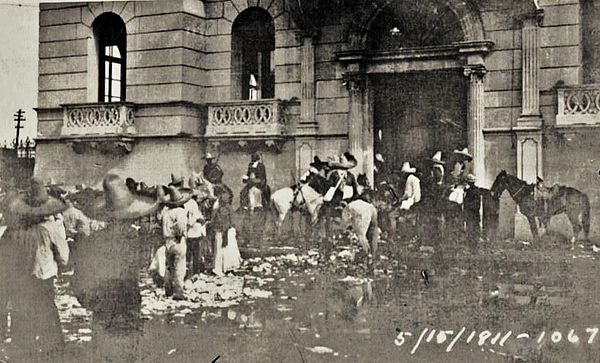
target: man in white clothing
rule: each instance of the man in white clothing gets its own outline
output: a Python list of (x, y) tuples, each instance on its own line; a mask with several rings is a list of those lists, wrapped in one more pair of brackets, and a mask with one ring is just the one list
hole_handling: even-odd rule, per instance
[(402, 167), (401, 173), (407, 174), (405, 185), (405, 190), (403, 195), (400, 199), (401, 204), (400, 209), (405, 210), (409, 210), (414, 204), (418, 203), (421, 199), (421, 193), (420, 182), (419, 178), (415, 175), (416, 171), (416, 168), (410, 166), (409, 162), (405, 162)]

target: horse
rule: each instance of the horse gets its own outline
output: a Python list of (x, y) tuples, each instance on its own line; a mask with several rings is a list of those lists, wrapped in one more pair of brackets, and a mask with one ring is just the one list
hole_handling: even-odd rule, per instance
[(360, 199), (357, 199), (346, 205), (342, 211), (342, 216), (340, 224), (342, 228), (352, 227), (353, 232), (357, 235), (359, 243), (367, 255), (374, 256), (377, 252), (379, 239), (378, 214), (377, 208), (372, 204)]
[(590, 204), (588, 196), (575, 188), (559, 185), (557, 194), (548, 200), (548, 215), (542, 209), (539, 201), (535, 200), (534, 195), (535, 184), (528, 184), (524, 181), (502, 170), (497, 176), (490, 190), (492, 196), (499, 197), (504, 190), (508, 191), (512, 198), (517, 204), (521, 213), (527, 217), (532, 233), (537, 240), (540, 237), (536, 221), (536, 217), (540, 220), (540, 224), (545, 228), (549, 223), (552, 216), (564, 213), (566, 214), (572, 226), (574, 235), (571, 240), (573, 250), (574, 244), (583, 229), (586, 242), (589, 238), (590, 220)]
[(270, 199), (271, 208), (275, 216), (276, 235), (280, 236), (283, 223), (287, 214), (293, 209), (300, 209), (308, 212), (311, 226), (316, 226), (318, 219), (318, 213), (320, 208), (323, 203), (323, 196), (328, 188), (329, 182), (322, 176), (315, 173), (310, 173), (305, 182), (291, 187), (286, 187), (273, 192)]

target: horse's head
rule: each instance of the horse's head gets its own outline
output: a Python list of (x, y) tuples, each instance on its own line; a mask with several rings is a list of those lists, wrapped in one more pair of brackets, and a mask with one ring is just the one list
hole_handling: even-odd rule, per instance
[(366, 174), (364, 173), (360, 173), (357, 177), (357, 184), (364, 187), (364, 188), (368, 188), (367, 189), (371, 187), (370, 184), (369, 179), (368, 179)]
[(505, 170), (501, 170), (495, 179), (490, 189), (490, 193), (493, 197), (498, 198), (499, 198), (502, 193), (507, 187), (507, 179), (508, 175), (506, 171)]

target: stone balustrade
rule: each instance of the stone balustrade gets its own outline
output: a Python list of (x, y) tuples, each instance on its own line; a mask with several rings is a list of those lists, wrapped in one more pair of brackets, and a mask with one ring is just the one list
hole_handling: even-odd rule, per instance
[(590, 84), (588, 85), (583, 85), (566, 88), (562, 88), (558, 89), (558, 110), (556, 120), (557, 125), (594, 124), (600, 124), (600, 84)]
[(122, 135), (132, 135), (136, 133), (135, 124), (134, 105), (130, 103), (91, 103), (87, 104), (75, 104), (63, 105), (64, 115), (63, 124), (61, 132), (61, 136), (99, 136)]
[(265, 100), (239, 101), (231, 101), (208, 104), (208, 122), (205, 137), (271, 137), (284, 135), (286, 132), (286, 122), (281, 101), (276, 99), (263, 99)]

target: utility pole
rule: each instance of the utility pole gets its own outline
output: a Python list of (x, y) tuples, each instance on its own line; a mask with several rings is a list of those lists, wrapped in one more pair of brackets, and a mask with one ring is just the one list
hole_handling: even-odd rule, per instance
[(19, 143), (20, 129), (24, 128), (25, 127), (20, 124), (25, 121), (25, 117), (24, 116), (25, 111), (24, 111), (20, 109), (15, 113), (14, 117), (15, 117), (14, 121), (17, 123), (15, 127), (16, 131), (16, 145), (18, 149)]

